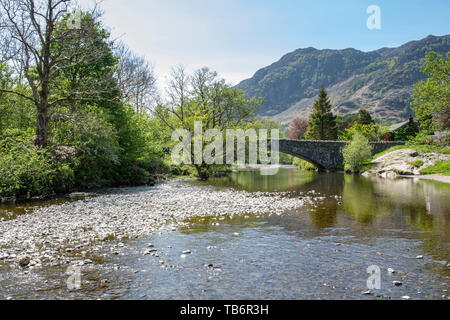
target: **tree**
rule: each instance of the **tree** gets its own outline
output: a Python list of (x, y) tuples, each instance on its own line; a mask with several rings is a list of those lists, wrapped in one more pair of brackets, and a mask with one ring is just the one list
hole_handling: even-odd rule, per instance
[(136, 55), (122, 43), (117, 45), (115, 52), (119, 59), (119, 66), (117, 69), (116, 76), (118, 80), (118, 84), (121, 91), (124, 102), (132, 105), (138, 114), (143, 114), (146, 110), (150, 109), (151, 104), (155, 101), (157, 92), (156, 79), (153, 66), (142, 57)]
[(450, 112), (450, 52), (447, 53), (446, 60), (443, 55), (438, 55), (433, 52), (427, 52), (421, 71), (428, 75), (427, 81), (421, 81), (415, 85), (412, 105), (416, 114), (416, 118), (419, 123), (420, 127), (430, 133), (432, 133), (437, 130), (446, 130), (450, 129), (450, 123), (448, 120), (448, 115)]
[(306, 134), (306, 138), (313, 140), (337, 140), (337, 129), (336, 118), (331, 111), (332, 107), (326, 92), (324, 88), (322, 87), (319, 92), (318, 100), (314, 103), (313, 110), (309, 123), (308, 130)]
[[(16, 76), (19, 80), (19, 84), (14, 87), (0, 88), (1, 92), (17, 95), (32, 102), (36, 109), (36, 129), (35, 144), (41, 148), (47, 146), (49, 122), (52, 116), (51, 112), (54, 107), (72, 101), (99, 101), (116, 100), (119, 96), (111, 97), (110, 93), (115, 84), (113, 76), (113, 68), (102, 69), (100, 74), (91, 72), (91, 68), (96, 68), (102, 61), (114, 58), (108, 50), (103, 50), (110, 45), (107, 41), (108, 35), (96, 20), (98, 16), (96, 9), (89, 13), (81, 13), (77, 18), (70, 15), (71, 10), (75, 8), (75, 0), (0, 0), (0, 31), (9, 41), (9, 54), (4, 55), (12, 65), (16, 66)], [(73, 76), (70, 85), (60, 81), (62, 75), (67, 76), (70, 70)], [(80, 25), (75, 27), (69, 24), (70, 19), (79, 18)], [(22, 90), (22, 78), (26, 81), (30, 90)]]
[(374, 123), (374, 122), (369, 111), (368, 111), (364, 109), (360, 109), (357, 114), (356, 118), (356, 122), (359, 124), (364, 125), (369, 125)]
[(342, 152), (344, 159), (345, 169), (352, 172), (356, 173), (360, 172), (365, 161), (371, 158), (372, 152), (372, 147), (369, 143), (368, 139), (364, 135), (359, 132), (357, 132), (354, 136), (350, 144), (345, 147)]
[[(167, 90), (168, 101), (159, 104), (154, 111), (155, 116), (171, 130), (184, 129), (190, 132), (192, 140), (190, 145), (194, 147), (194, 125), (195, 121), (202, 121), (202, 134), (211, 129), (217, 129), (223, 133), (227, 129), (233, 129), (238, 128), (246, 121), (252, 118), (255, 112), (261, 105), (261, 99), (246, 97), (243, 90), (230, 87), (223, 79), (218, 78), (217, 73), (206, 68), (198, 69), (192, 76), (187, 74), (183, 66), (178, 66), (172, 69), (171, 78)], [(200, 178), (205, 180), (208, 179), (212, 165), (206, 163), (203, 158), (202, 163), (194, 163), (195, 167)], [(191, 158), (196, 159), (195, 148), (191, 146)], [(207, 148), (209, 143), (203, 143), (203, 148)]]
[(351, 127), (347, 129), (340, 135), (339, 140), (346, 141), (352, 141), (356, 133), (362, 134), (366, 138), (370, 141), (381, 141), (387, 132), (388, 128), (375, 123), (369, 124), (360, 124), (355, 122)]
[(299, 118), (294, 119), (291, 123), (286, 134), (289, 139), (291, 139), (295, 140), (303, 138), (308, 128), (308, 121), (301, 117), (297, 117)]

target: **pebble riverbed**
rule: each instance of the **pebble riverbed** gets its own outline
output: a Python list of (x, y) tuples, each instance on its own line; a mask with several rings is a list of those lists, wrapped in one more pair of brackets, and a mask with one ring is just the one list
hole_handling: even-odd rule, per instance
[(211, 190), (211, 188), (198, 186), (194, 187), (175, 181), (160, 184), (154, 187), (126, 188), (112, 189), (85, 199), (39, 208), (31, 214), (22, 215), (13, 220), (0, 221), (0, 263), (12, 268), (18, 268), (26, 266), (30, 269), (48, 266), (57, 266), (79, 261), (80, 265), (93, 263), (88, 257), (95, 256), (96, 252), (108, 250), (114, 255), (119, 255), (117, 246), (110, 246), (110, 240), (127, 240), (136, 239), (163, 230), (174, 231), (179, 227), (186, 224), (184, 220), (193, 217), (213, 217), (242, 215), (256, 213), (280, 214), (288, 210), (299, 208), (312, 200), (308, 197), (287, 197), (285, 192), (260, 192), (252, 193), (230, 189)]

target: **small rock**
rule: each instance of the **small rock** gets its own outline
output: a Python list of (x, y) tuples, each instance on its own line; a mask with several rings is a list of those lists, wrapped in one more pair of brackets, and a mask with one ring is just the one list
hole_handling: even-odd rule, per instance
[(388, 270), (388, 273), (392, 274), (397, 272), (394, 270), (395, 269), (390, 268), (388, 268), (387, 272)]
[(420, 260), (425, 258), (424, 257), (424, 256), (420, 255), (415, 258)]
[(363, 291), (362, 294), (367, 295), (373, 294), (372, 293), (372, 291), (370, 290), (366, 290), (368, 291)]
[(239, 233), (235, 233), (232, 235), (236, 236), (240, 236), (240, 234)]
[(401, 286), (402, 284), (402, 282), (398, 281), (393, 281), (393, 284), (396, 286)]
[(193, 253), (189, 250), (186, 250), (182, 252), (184, 255)]
[(154, 245), (150, 243), (147, 245), (147, 247), (152, 248), (154, 247)]
[(187, 255), (183, 254), (180, 256), (180, 258), (185, 259), (186, 259)]
[(13, 297), (10, 296), (5, 299), (9, 301), (14, 299), (13, 298)]
[(19, 260), (19, 264), (21, 267), (25, 267), (29, 265), (31, 260), (30, 261), (30, 257), (26, 256), (24, 257), (23, 257)]
[(409, 296), (402, 296), (402, 299), (405, 300), (409, 300), (412, 298)]

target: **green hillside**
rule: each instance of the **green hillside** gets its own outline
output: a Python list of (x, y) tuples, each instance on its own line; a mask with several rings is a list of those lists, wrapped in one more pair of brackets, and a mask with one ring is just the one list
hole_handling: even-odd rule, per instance
[(450, 35), (440, 37), (430, 36), (418, 41), (413, 41), (396, 48), (384, 48), (370, 52), (363, 52), (355, 49), (333, 50), (318, 50), (313, 48), (299, 49), (284, 56), (277, 62), (256, 72), (252, 78), (242, 81), (238, 86), (252, 96), (264, 97), (264, 102), (260, 114), (264, 116), (268, 116), (285, 124), (298, 115), (308, 116), (309, 112), (320, 86), (324, 85), (330, 96), (336, 112), (344, 114), (356, 112), (360, 108), (366, 108), (374, 115), (378, 117), (393, 120), (406, 119), (411, 113), (409, 101), (413, 85), (425, 77), (420, 71), (421, 60), (425, 57), (425, 53), (432, 50), (443, 55), (450, 50)]

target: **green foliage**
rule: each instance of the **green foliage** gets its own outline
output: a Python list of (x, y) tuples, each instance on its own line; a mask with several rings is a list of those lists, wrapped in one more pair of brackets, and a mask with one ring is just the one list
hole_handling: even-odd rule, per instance
[(414, 87), (413, 101), (412, 105), (416, 114), (416, 117), (422, 129), (426, 130), (428, 134), (438, 130), (446, 130), (450, 128), (450, 124), (448, 120), (448, 115), (450, 112), (450, 50), (444, 60), (444, 56), (433, 52), (428, 52), (421, 70), (428, 75), (427, 81), (421, 81)]
[[(107, 186), (153, 184), (155, 174), (170, 172), (165, 160), (164, 142), (168, 134), (146, 115), (138, 115), (133, 108), (123, 104), (118, 98), (120, 94), (115, 76), (118, 60), (112, 53), (112, 43), (106, 30), (102, 28), (100, 21), (87, 14), (82, 15), (82, 31), (73, 31), (77, 36), (68, 36), (66, 17), (58, 23), (53, 33), (60, 38), (51, 45), (50, 54), (54, 56), (87, 55), (89, 59), (74, 62), (62, 60), (54, 71), (49, 88), (49, 101), (61, 101), (51, 106), (47, 130), (48, 136), (46, 147), (40, 148), (34, 147), (37, 109), (33, 103), (19, 95), (0, 93), (0, 197), (23, 197), (46, 196), (75, 189), (86, 189)], [(32, 95), (30, 87), (17, 80), (17, 76), (4, 65), (0, 63), (0, 88), (14, 91), (28, 96)]]
[(409, 162), (406, 163), (417, 168), (419, 168), (423, 166), (424, 164), (425, 163), (421, 160), (417, 160)]
[(349, 141), (353, 140), (353, 138), (357, 133), (361, 134), (370, 141), (381, 141), (383, 136), (388, 132), (388, 128), (382, 126), (374, 123), (365, 125), (366, 124), (362, 124), (356, 123), (349, 128), (345, 130), (339, 138), (339, 140), (345, 141)]
[(332, 107), (327, 94), (324, 88), (322, 87), (319, 92), (319, 97), (314, 104), (313, 108), (313, 112), (310, 119), (308, 129), (305, 135), (306, 138), (312, 140), (337, 140), (337, 129), (336, 118), (331, 111)]
[(52, 195), (56, 193), (67, 192), (73, 185), (74, 174), (69, 164), (62, 162), (57, 162), (54, 156), (48, 150), (36, 148), (32, 142), (26, 137), (14, 134), (10, 131), (3, 134), (3, 138), (0, 142), (0, 198), (12, 198), (44, 196)]
[(450, 175), (450, 161), (438, 161), (432, 166), (424, 169), (419, 172), (424, 175), (439, 174), (446, 175)]
[(361, 125), (370, 125), (374, 123), (374, 122), (370, 114), (367, 110), (363, 109), (359, 109), (358, 113), (355, 120), (356, 122), (357, 123)]
[(357, 132), (354, 136), (350, 144), (343, 148), (342, 154), (343, 153), (345, 169), (348, 171), (356, 173), (360, 172), (364, 165), (366, 161), (370, 159), (372, 155), (372, 146), (370, 146), (368, 139), (363, 135), (361, 133)]
[(316, 171), (319, 169), (311, 163), (306, 161), (299, 158), (294, 158), (292, 162), (292, 164), (299, 167), (300, 169), (308, 171)]
[(417, 125), (413, 124), (409, 124), (409, 125), (394, 132), (394, 140), (397, 141), (407, 141), (415, 139), (418, 134), (420, 130)]

